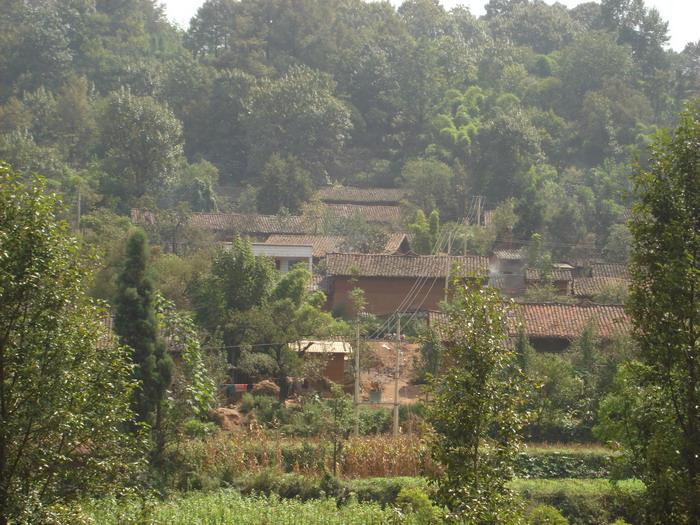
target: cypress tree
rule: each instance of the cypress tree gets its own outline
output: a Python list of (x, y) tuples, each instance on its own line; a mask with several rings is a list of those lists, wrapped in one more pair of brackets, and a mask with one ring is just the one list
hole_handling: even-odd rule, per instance
[(134, 377), (140, 383), (134, 394), (133, 408), (138, 420), (150, 425), (156, 440), (156, 451), (161, 450), (164, 443), (162, 430), (163, 408), (167, 390), (171, 383), (173, 363), (167, 352), (164, 341), (159, 337), (153, 298), (153, 286), (147, 275), (148, 268), (147, 255), (147, 239), (143, 230), (137, 229), (129, 237), (127, 241), (125, 265), (118, 279), (118, 291), (116, 301), (115, 329), (122, 343), (133, 349)]

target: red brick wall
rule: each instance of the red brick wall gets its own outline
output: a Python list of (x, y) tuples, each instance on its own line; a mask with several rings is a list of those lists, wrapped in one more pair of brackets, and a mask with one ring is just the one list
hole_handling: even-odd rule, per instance
[[(351, 283), (349, 278), (341, 277), (334, 277), (332, 281), (329, 296), (329, 309), (340, 314), (349, 316), (353, 316), (349, 293), (355, 286), (364, 290), (367, 303), (367, 311), (377, 315), (384, 315), (389, 314), (397, 310), (416, 282), (416, 278), (360, 278), (355, 282)], [(402, 311), (409, 311), (420, 308), (422, 310), (437, 309), (438, 305), (444, 298), (445, 279), (421, 279), (422, 286), (418, 286), (418, 293), (412, 293), (413, 300), (402, 307)]]
[(344, 380), (344, 370), (345, 354), (333, 354), (326, 363), (325, 377), (337, 383), (342, 384)]

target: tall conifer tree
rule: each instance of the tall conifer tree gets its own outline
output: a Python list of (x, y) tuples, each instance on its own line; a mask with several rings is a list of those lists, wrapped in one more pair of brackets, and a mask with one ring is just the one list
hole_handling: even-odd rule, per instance
[(118, 282), (118, 291), (116, 303), (115, 330), (119, 335), (122, 343), (133, 348), (134, 376), (140, 383), (134, 395), (133, 407), (139, 421), (145, 422), (151, 425), (156, 443), (156, 452), (162, 448), (163, 444), (162, 420), (165, 397), (172, 378), (173, 362), (167, 353), (164, 341), (159, 337), (153, 299), (153, 286), (147, 275), (147, 239), (143, 230), (135, 230), (127, 239), (126, 261)]

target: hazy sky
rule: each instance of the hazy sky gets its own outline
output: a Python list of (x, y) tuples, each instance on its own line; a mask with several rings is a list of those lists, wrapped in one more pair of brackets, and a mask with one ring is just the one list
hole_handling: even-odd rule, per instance
[[(676, 51), (681, 51), (687, 42), (700, 40), (700, 0), (646, 0), (646, 5), (655, 7), (661, 14), (663, 18), (669, 22), (670, 44)], [(204, 0), (160, 0), (165, 5), (168, 17), (183, 27), (187, 27), (190, 19)], [(442, 4), (448, 9), (458, 5), (465, 5), (469, 7), (472, 13), (478, 16), (483, 14), (487, 0), (441, 0)], [(571, 8), (584, 0), (559, 0)], [(395, 5), (400, 5), (401, 0), (390, 0)]]

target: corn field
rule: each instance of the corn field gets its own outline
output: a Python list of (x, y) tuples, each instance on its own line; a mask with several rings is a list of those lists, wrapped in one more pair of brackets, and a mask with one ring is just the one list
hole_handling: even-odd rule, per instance
[[(183, 490), (209, 488), (208, 481), (219, 481), (230, 482), (242, 476), (269, 470), (319, 476), (325, 472), (333, 472), (333, 444), (324, 440), (273, 439), (264, 434), (222, 434), (206, 439), (197, 439), (179, 443), (169, 452), (172, 477), (177, 488)], [(336, 457), (336, 473), (345, 478), (412, 476), (427, 476), (436, 470), (426, 444), (417, 437), (398, 437), (376, 436), (363, 438), (353, 438), (342, 443)]]

